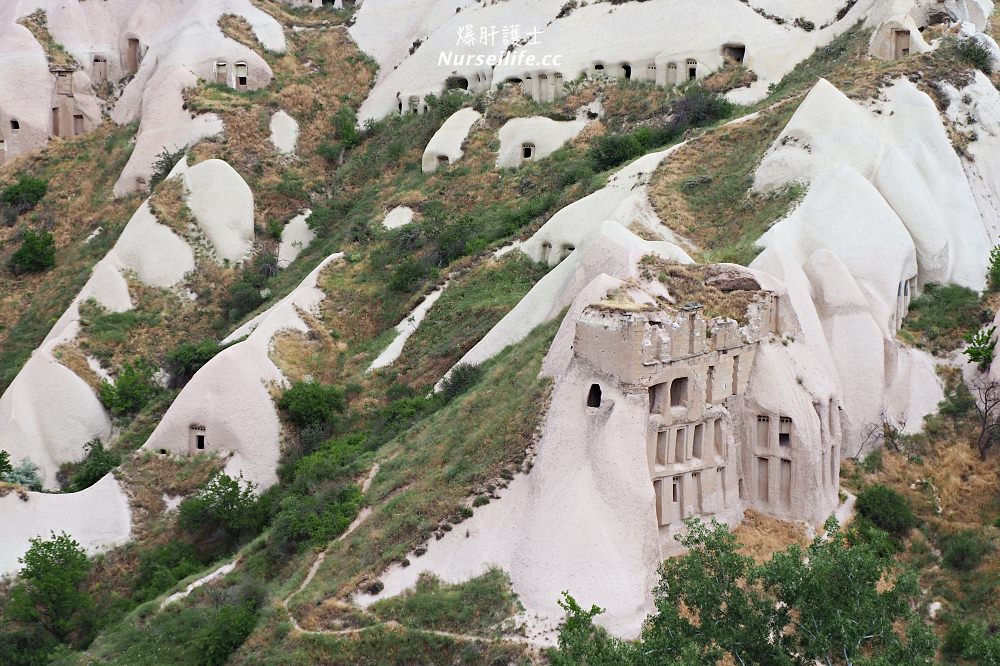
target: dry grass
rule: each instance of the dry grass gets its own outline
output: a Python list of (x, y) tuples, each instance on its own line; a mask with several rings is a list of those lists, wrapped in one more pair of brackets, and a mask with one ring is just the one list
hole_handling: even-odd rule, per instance
[(251, 49), (258, 50), (262, 49), (262, 47), (253, 31), (252, 26), (244, 17), (232, 14), (225, 14), (219, 18), (218, 24), (224, 35)]
[(187, 191), (183, 179), (179, 178), (171, 178), (160, 184), (150, 198), (149, 203), (151, 211), (160, 223), (174, 230), (183, 238), (188, 238), (191, 234), (191, 228), (194, 223), (194, 219), (186, 203)]
[(271, 358), (286, 377), (293, 382), (304, 380), (307, 376), (316, 381), (332, 384), (340, 379), (338, 368), (338, 358), (347, 348), (346, 344), (334, 340), (318, 321), (308, 313), (300, 311), (300, 316), (310, 324), (310, 331), (305, 334), (298, 331), (285, 331), (278, 334), (273, 338), (271, 346)]
[(61, 344), (53, 350), (53, 355), (60, 363), (73, 372), (87, 383), (94, 391), (99, 391), (103, 379), (90, 367), (86, 355), (75, 342)]
[(782, 521), (756, 512), (752, 510), (747, 510), (741, 523), (733, 532), (739, 544), (739, 552), (761, 563), (768, 561), (774, 554), (783, 550), (793, 543), (805, 547), (809, 542), (804, 524)]
[(759, 78), (756, 73), (742, 66), (734, 60), (726, 58), (724, 67), (708, 76), (702, 81), (702, 85), (709, 91), (722, 94), (738, 88), (748, 87)]
[(705, 282), (713, 273), (715, 267), (708, 265), (685, 265), (673, 263), (652, 255), (643, 258), (641, 265), (645, 279), (658, 279), (668, 290), (675, 300), (672, 306), (677, 307), (692, 303), (703, 305), (705, 317), (727, 317), (741, 323), (745, 323), (747, 310), (751, 303), (761, 300), (763, 293), (759, 290), (743, 290), (723, 291), (713, 285), (709, 285)]
[(320, 27), (324, 26), (331, 27), (342, 24), (351, 13), (342, 11), (335, 11), (328, 7), (318, 8), (295, 8), (275, 0), (251, 0), (252, 4), (287, 26)]
[(204, 455), (190, 457), (162, 455), (143, 450), (133, 455), (115, 472), (128, 497), (133, 516), (133, 539), (141, 542), (157, 528), (166, 508), (163, 496), (188, 496), (206, 483), (212, 475), (224, 467), (226, 461), (220, 457)]
[(32, 13), (21, 18), (18, 22), (29, 30), (45, 51), (50, 67), (65, 67), (76, 69), (79, 65), (63, 46), (54, 40), (47, 28), (47, 13), (41, 8)]
[[(135, 126), (120, 128), (105, 123), (93, 132), (70, 139), (51, 140), (44, 148), (19, 157), (0, 168), (0, 190), (26, 174), (49, 179), (49, 192), (36, 209), (23, 215), (13, 227), (0, 226), (0, 263), (5, 265), (8, 257), (18, 246), (17, 237), (25, 227), (51, 231), (57, 244), (56, 266), (50, 271), (4, 279), (4, 288), (0, 292), (0, 390), (6, 387), (30, 353), (41, 341), (87, 280), (93, 265), (106, 254), (140, 201), (138, 194), (117, 198), (112, 195), (112, 187), (129, 155)], [(100, 227), (100, 233), (89, 243), (83, 242)]]

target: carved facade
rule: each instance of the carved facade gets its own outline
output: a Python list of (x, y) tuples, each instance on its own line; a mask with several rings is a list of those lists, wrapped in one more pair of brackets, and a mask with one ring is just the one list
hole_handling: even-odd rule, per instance
[(839, 477), (839, 409), (832, 399), (827, 405), (814, 404), (821, 437), (815, 438), (816, 423), (800, 428), (793, 409), (787, 414), (763, 409), (747, 392), (759, 348), (765, 341), (780, 345), (780, 297), (760, 290), (748, 304), (745, 323), (722, 317), (705, 318), (703, 306), (692, 304), (679, 308), (616, 309), (603, 304), (586, 308), (575, 327), (574, 356), (595, 370), (595, 381), (588, 394), (592, 409), (595, 387), (599, 397), (601, 380), (616, 382), (619, 391), (642, 400), (646, 413), (645, 442), (622, 442), (623, 446), (644, 446), (662, 546), (669, 550), (684, 519), (695, 516), (737, 524), (746, 508), (784, 519), (814, 520), (816, 512), (795, 506), (794, 498), (805, 493), (815, 496), (815, 485), (831, 511), (835, 506)]

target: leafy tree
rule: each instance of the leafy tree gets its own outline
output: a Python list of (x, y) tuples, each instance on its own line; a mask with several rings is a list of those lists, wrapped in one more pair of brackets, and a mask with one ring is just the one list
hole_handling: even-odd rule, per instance
[(72, 475), (66, 488), (66, 492), (76, 492), (87, 488), (93, 485), (121, 463), (121, 455), (116, 452), (106, 449), (100, 439), (96, 438), (85, 445), (86, 456)]
[[(931, 631), (911, 610), (911, 602), (921, 594), (914, 572), (895, 573), (893, 562), (866, 544), (851, 546), (832, 518), (827, 525), (828, 537), (816, 539), (805, 551), (796, 544), (776, 555), (763, 568), (765, 585), (789, 611), (782, 619), (795, 630), (785, 633), (791, 655), (797, 655), (810, 663), (863, 663), (912, 664), (930, 663), (936, 648), (936, 639)], [(899, 621), (907, 622), (906, 640), (901, 639), (894, 625)], [(880, 591), (879, 582), (892, 579), (892, 586)]]
[(0, 479), (5, 478), (9, 473), (13, 471), (13, 467), (11, 463), (9, 454), (5, 451), (0, 450)]
[(243, 538), (257, 533), (263, 524), (263, 518), (255, 491), (255, 484), (244, 480), (241, 473), (236, 479), (220, 472), (214, 476), (198, 493), (184, 500), (179, 507), (179, 523), (182, 528), (208, 541), (216, 541), (227, 547), (236, 543)]
[(94, 601), (83, 586), (91, 566), (85, 553), (78, 543), (64, 532), (46, 539), (40, 537), (31, 539), (29, 551), (19, 560), (23, 566), (17, 583), (12, 591), (7, 613), (14, 620), (42, 627), (60, 641), (67, 642), (72, 635), (86, 628), (94, 611)]
[(140, 359), (133, 362), (126, 362), (114, 384), (102, 380), (99, 393), (102, 403), (115, 415), (131, 414), (139, 411), (155, 396), (159, 389), (153, 378), (156, 368), (145, 360)]
[(993, 337), (996, 330), (995, 326), (973, 332), (969, 332), (964, 339), (969, 343), (964, 353), (968, 357), (970, 362), (976, 363), (981, 372), (988, 370), (993, 360), (995, 344)]
[(315, 382), (296, 382), (284, 392), (278, 402), (278, 406), (286, 412), (291, 420), (300, 427), (329, 423), (333, 420), (335, 413), (343, 411), (346, 405), (343, 393), (339, 388)]
[(875, 484), (865, 488), (858, 493), (856, 504), (858, 512), (863, 516), (871, 521), (878, 527), (897, 536), (903, 536), (916, 525), (916, 519), (905, 498), (895, 490), (883, 484)]
[[(554, 665), (586, 664), (591, 666), (718, 663), (723, 660), (737, 664), (802, 665), (809, 664), (902, 665), (930, 663), (936, 648), (936, 637), (910, 607), (919, 592), (914, 574), (895, 572), (892, 561), (865, 544), (851, 546), (832, 519), (827, 525), (828, 535), (817, 538), (807, 550), (793, 545), (762, 565), (738, 552), (736, 541), (723, 524), (706, 525), (696, 519), (687, 520), (688, 534), (679, 540), (690, 549), (684, 556), (665, 561), (654, 596), (656, 612), (647, 619), (638, 642), (615, 640), (593, 624), (593, 619), (603, 611), (597, 606), (583, 609), (567, 593), (561, 603), (568, 615), (551, 658)], [(888, 579), (892, 586), (879, 585)]]
[(27, 230), (23, 233), (20, 247), (14, 252), (9, 261), (10, 268), (16, 274), (41, 272), (53, 267), (55, 263), (55, 242), (52, 234), (46, 231), (38, 232)]

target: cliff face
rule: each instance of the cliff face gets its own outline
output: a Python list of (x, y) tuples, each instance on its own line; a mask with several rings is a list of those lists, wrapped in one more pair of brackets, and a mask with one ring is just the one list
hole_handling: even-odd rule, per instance
[[(32, 0), (0, 6), (0, 259), (7, 267), (0, 288), (0, 448), (16, 467), (0, 477), (0, 575), (17, 575), (33, 541), (64, 532), (95, 560), (85, 590), (122, 611), (63, 640), (82, 659), (128, 664), (138, 649), (173, 663), (198, 662), (190, 648), (163, 641), (171, 621), (222, 621), (231, 605), (251, 614), (232, 659), (252, 664), (300, 652), (317, 663), (404, 661), (413, 640), (422, 656), (440, 638), (442, 660), (530, 659), (531, 650), (556, 640), (564, 590), (607, 609), (597, 620), (616, 636), (635, 638), (650, 613), (662, 561), (679, 555), (689, 519), (716, 520), (741, 533), (769, 520), (791, 534), (815, 533), (830, 516), (850, 517), (853, 491), (877, 474), (852, 462), (889, 442), (913, 461), (968, 425), (960, 384), (987, 380), (989, 362), (970, 364), (959, 351), (996, 309), (993, 245), (1000, 234), (1000, 96), (991, 67), (1000, 64), (987, 0), (628, 2), (373, 0), (362, 2)], [(484, 629), (411, 613), (428, 600), (491, 610)], [(357, 639), (398, 632), (407, 639), (387, 647)]]

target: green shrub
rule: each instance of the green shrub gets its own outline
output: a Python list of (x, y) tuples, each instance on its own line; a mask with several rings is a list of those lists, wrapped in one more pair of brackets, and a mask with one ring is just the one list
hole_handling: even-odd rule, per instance
[(882, 484), (875, 484), (865, 488), (858, 493), (856, 506), (859, 513), (870, 520), (878, 527), (896, 536), (903, 536), (916, 525), (916, 519), (905, 498), (900, 494), (891, 488)]
[(395, 597), (377, 601), (372, 607), (373, 612), (382, 618), (395, 620), (406, 625), (432, 630), (473, 632), (482, 635), (487, 635), (515, 612), (515, 603), (508, 575), (499, 569), (493, 567), (485, 573), (460, 584), (452, 585), (446, 584), (431, 574), (425, 572), (420, 575), (413, 589)]
[(5, 478), (9, 473), (13, 471), (13, 466), (10, 461), (10, 457), (8, 452), (0, 450), (0, 479)]
[(241, 279), (233, 284), (228, 290), (224, 306), (231, 321), (237, 320), (259, 307), (264, 301), (260, 288), (245, 279)]
[(165, 147), (156, 157), (152, 165), (152, 173), (149, 182), (149, 186), (151, 190), (157, 186), (160, 182), (164, 181), (173, 169), (185, 155), (185, 149), (182, 148), (172, 152)]
[(357, 119), (355, 114), (348, 106), (342, 106), (335, 114), (333, 120), (334, 129), (337, 137), (340, 142), (345, 148), (350, 149), (356, 147), (360, 142), (362, 138), (361, 134), (357, 129)]
[(47, 192), (48, 180), (26, 176), (22, 176), (16, 183), (6, 188), (0, 196), (0, 202), (21, 212), (29, 210), (38, 204)]
[(967, 38), (958, 42), (957, 47), (957, 51), (960, 56), (965, 62), (987, 74), (992, 74), (992, 58), (988, 49), (983, 46), (974, 38)]
[(291, 494), (282, 499), (279, 505), (279, 511), (272, 521), (270, 547), (279, 554), (286, 555), (293, 553), (302, 545), (322, 545), (342, 534), (355, 518), (362, 504), (361, 491), (354, 483), (335, 486), (324, 491), (307, 495)]
[(988, 273), (988, 286), (991, 291), (1000, 291), (1000, 246), (996, 246), (990, 251)]
[(422, 262), (408, 257), (394, 267), (389, 283), (389, 288), (398, 292), (409, 292), (414, 290), (424, 279), (430, 275), (431, 269)]
[(247, 537), (255, 535), (263, 526), (264, 518), (255, 490), (256, 485), (243, 479), (242, 474), (235, 478), (220, 472), (214, 476), (199, 492), (183, 501), (179, 508), (178, 522), (181, 527), (203, 539), (221, 541), (223, 547), (228, 547)]
[(0, 479), (8, 483), (23, 485), (31, 490), (38, 491), (42, 490), (42, 483), (38, 473), (40, 467), (32, 462), (28, 458), (24, 458), (20, 463), (4, 475)]
[(442, 398), (447, 402), (464, 393), (474, 386), (482, 378), (482, 370), (480, 366), (462, 363), (456, 366), (442, 382), (441, 391)]
[(945, 386), (944, 399), (938, 404), (939, 414), (946, 416), (957, 417), (965, 416), (970, 414), (976, 409), (976, 403), (975, 399), (964, 382), (958, 382), (951, 386)]
[(671, 138), (679, 137), (683, 132), (690, 128), (703, 126), (727, 117), (732, 112), (733, 106), (725, 97), (714, 93), (699, 85), (695, 85), (687, 89), (684, 95), (673, 101), (670, 108), (670, 119), (665, 127), (666, 134)]
[(55, 265), (55, 242), (52, 234), (46, 231), (36, 232), (27, 229), (22, 236), (20, 246), (10, 258), (9, 265), (12, 271), (17, 274), (45, 271)]
[(211, 621), (199, 633), (195, 639), (201, 656), (201, 663), (205, 666), (221, 666), (227, 662), (230, 655), (243, 643), (253, 630), (258, 621), (259, 604), (246, 603), (223, 606)]
[(963, 653), (974, 643), (975, 639), (976, 629), (972, 624), (963, 622), (956, 622), (948, 627), (941, 644), (942, 655), (946, 657), (953, 663), (962, 657)]
[(588, 151), (588, 155), (595, 165), (598, 171), (603, 171), (617, 166), (636, 158), (643, 153), (643, 147), (634, 136), (626, 134), (607, 134), (597, 138)]
[(316, 424), (329, 423), (333, 420), (336, 414), (345, 408), (345, 400), (342, 391), (336, 387), (314, 382), (296, 382), (284, 392), (278, 402), (278, 406), (287, 413), (290, 419), (298, 426), (304, 427)]
[(976, 568), (982, 560), (984, 556), (992, 550), (992, 546), (989, 541), (973, 530), (963, 530), (942, 538), (942, 558), (945, 564), (951, 568), (962, 571), (970, 571)]
[(199, 370), (224, 348), (213, 340), (204, 340), (196, 343), (188, 342), (182, 343), (167, 353), (167, 370), (171, 373), (175, 387), (181, 387), (189, 381), (194, 375)]
[(155, 367), (144, 360), (140, 359), (133, 362), (125, 363), (114, 384), (102, 380), (99, 393), (101, 400), (105, 407), (115, 415), (123, 415), (137, 413), (158, 393), (159, 389), (153, 378), (156, 371)]
[(76, 468), (66, 487), (66, 492), (76, 492), (87, 488), (95, 484), (109, 472), (121, 464), (121, 455), (105, 448), (101, 440), (96, 438), (85, 445), (86, 456)]
[(172, 587), (178, 582), (202, 569), (197, 550), (189, 543), (175, 539), (140, 554), (137, 576), (133, 585), (135, 601), (141, 602), (154, 598)]
[(969, 345), (963, 353), (969, 358), (969, 361), (977, 364), (979, 370), (985, 372), (993, 362), (995, 344), (993, 337), (996, 331), (996, 326), (991, 327), (968, 333), (965, 338)]

